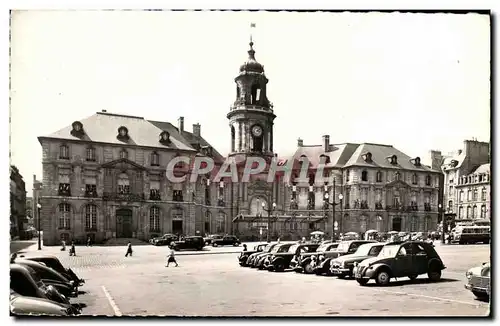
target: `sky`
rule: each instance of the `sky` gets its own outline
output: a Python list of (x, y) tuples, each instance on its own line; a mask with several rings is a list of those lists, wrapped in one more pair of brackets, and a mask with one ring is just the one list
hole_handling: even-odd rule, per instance
[(13, 11), (11, 25), (11, 163), (18, 167), (26, 182), (26, 189), (31, 196), (33, 174), (42, 179), (42, 152), (37, 137), (47, 135), (104, 109), (110, 112), (176, 123), (179, 116), (184, 116), (187, 131), (195, 123), (201, 123), (201, 134), (220, 152), (226, 155), (230, 146), (230, 129), (226, 115), (236, 96), (235, 78), (242, 63), (246, 60), (250, 33), (253, 37), (257, 60), (263, 65), (269, 82), (267, 92), (275, 111), (274, 148), (280, 157), (295, 152), (299, 136), (307, 144), (321, 144), (322, 135), (329, 134), (332, 143), (363, 142), (390, 144), (409, 155), (424, 157), (432, 148), (446, 153), (463, 147), (463, 140), (476, 138), (480, 141), (490, 141), (490, 17), (474, 14), (330, 13), (252, 12), (40, 11)]

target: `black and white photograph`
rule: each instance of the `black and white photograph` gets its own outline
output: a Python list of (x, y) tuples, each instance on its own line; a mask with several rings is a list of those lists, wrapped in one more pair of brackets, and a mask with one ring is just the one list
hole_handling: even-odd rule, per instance
[(137, 9), (19, 9), (10, 10), (9, 66), (10, 286), (10, 316), (124, 317), (129, 316), (196, 317), (491, 317), (491, 249), (492, 191), (493, 13), (489, 11), (265, 10), (261, 11)]

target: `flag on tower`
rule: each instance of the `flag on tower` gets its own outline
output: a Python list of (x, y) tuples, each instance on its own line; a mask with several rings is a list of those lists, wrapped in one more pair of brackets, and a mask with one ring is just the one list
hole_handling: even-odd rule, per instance
[(256, 26), (256, 24), (255, 23), (251, 23), (250, 26), (251, 28), (255, 28)]

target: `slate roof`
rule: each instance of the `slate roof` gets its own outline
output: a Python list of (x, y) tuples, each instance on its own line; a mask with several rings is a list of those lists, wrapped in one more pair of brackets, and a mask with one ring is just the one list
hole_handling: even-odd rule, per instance
[[(367, 143), (358, 144), (350, 143), (345, 143), (341, 144), (330, 144), (330, 152), (325, 152), (322, 145), (305, 146), (298, 147), (292, 159), (299, 160), (302, 155), (306, 155), (313, 169), (319, 165), (321, 155), (325, 155), (330, 157), (330, 163), (325, 167), (345, 167), (356, 166), (375, 167), (393, 169), (400, 169), (417, 171), (440, 172), (422, 164), (421, 166), (415, 166), (410, 160), (414, 159), (390, 145)], [(372, 153), (372, 163), (367, 163), (362, 156), (368, 153)], [(396, 154), (398, 164), (393, 166), (390, 162), (390, 157)]]
[[(66, 127), (46, 136), (39, 137), (39, 139), (44, 138), (48, 138), (79, 141), (88, 141), (119, 145), (132, 145), (137, 146), (177, 150), (196, 151), (192, 144), (198, 142), (204, 146), (211, 146), (206, 140), (201, 137), (197, 137), (191, 133), (184, 131), (181, 135), (178, 131), (178, 129), (168, 122), (153, 121), (147, 120), (142, 117), (129, 116), (104, 112), (97, 112), (97, 113), (81, 120), (85, 134), (81, 137), (73, 136), (71, 132), (73, 128), (72, 125)], [(127, 128), (130, 139), (125, 142), (117, 139), (118, 129), (121, 125)], [(161, 131), (167, 131), (170, 135), (171, 144), (165, 146), (159, 142)], [(223, 157), (213, 148), (214, 157), (219, 158)]]
[(471, 172), (471, 174), (477, 174), (490, 173), (490, 163), (486, 163), (488, 164), (483, 164), (481, 165)]

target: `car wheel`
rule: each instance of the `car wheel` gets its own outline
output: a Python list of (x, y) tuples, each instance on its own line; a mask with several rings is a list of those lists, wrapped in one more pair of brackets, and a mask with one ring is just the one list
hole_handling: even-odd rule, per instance
[(441, 270), (440, 270), (436, 268), (430, 268), (432, 269), (428, 272), (428, 276), (431, 281), (436, 282), (440, 280), (441, 278)]
[(207, 240), (205, 243), (205, 246), (208, 246), (209, 244), (209, 242)]
[(472, 292), (477, 299), (483, 301), (489, 301), (489, 297), (488, 294), (481, 292), (476, 291), (472, 291)]
[(304, 267), (304, 273), (307, 274), (312, 274), (313, 272), (313, 268), (311, 264), (309, 263), (307, 263)]
[(217, 243), (213, 243), (212, 245), (213, 247), (217, 247), (219, 245)]
[(366, 279), (356, 279), (356, 280), (358, 283), (359, 284), (362, 286), (365, 286), (368, 282), (370, 280)]
[(284, 269), (285, 269), (283, 264), (282, 263), (278, 263), (274, 268), (274, 271), (279, 272), (284, 271)]
[(336, 276), (340, 279), (345, 279), (346, 275), (344, 274), (340, 274)]
[(376, 283), (379, 285), (388, 285), (390, 281), (390, 277), (388, 272), (386, 270), (382, 270), (378, 272), (376, 276)]
[(417, 279), (418, 275), (410, 275), (408, 276), (411, 281), (413, 281)]

